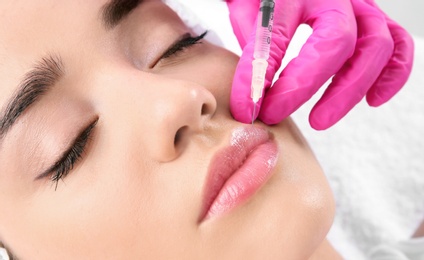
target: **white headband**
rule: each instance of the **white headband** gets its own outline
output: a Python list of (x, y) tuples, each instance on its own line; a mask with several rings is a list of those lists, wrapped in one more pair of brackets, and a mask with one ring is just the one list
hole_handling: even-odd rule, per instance
[(183, 1), (175, 0), (161, 0), (166, 4), (177, 14), (186, 25), (188, 27), (192, 29), (194, 33), (199, 35), (207, 30), (208, 32), (205, 38), (208, 41), (219, 46), (223, 46), (222, 42), (218, 35), (207, 26), (204, 21), (201, 20), (195, 13), (185, 6)]
[(9, 260), (9, 257), (6, 250), (4, 248), (0, 248), (0, 260)]

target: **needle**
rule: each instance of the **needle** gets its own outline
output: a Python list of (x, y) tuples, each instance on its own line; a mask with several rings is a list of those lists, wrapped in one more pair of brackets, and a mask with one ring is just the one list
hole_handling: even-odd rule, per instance
[(255, 117), (253, 116), (255, 116), (256, 104), (255, 102), (254, 105), (252, 117), (252, 124), (253, 126), (254, 122)]

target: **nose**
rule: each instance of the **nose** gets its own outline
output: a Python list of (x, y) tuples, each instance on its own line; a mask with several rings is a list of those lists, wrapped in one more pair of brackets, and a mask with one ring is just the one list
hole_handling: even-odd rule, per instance
[(152, 100), (151, 113), (151, 134), (150, 153), (156, 161), (165, 162), (174, 160), (183, 152), (194, 136), (203, 134), (208, 123), (215, 112), (217, 107), (216, 100), (212, 93), (205, 88), (195, 84), (182, 81), (176, 81), (164, 90), (158, 90), (159, 94), (155, 100)]

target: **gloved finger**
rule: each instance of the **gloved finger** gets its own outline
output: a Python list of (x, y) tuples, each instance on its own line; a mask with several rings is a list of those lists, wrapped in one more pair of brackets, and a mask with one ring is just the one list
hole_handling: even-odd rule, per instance
[(370, 106), (378, 106), (390, 100), (404, 85), (409, 77), (412, 70), (414, 55), (414, 43), (410, 34), (403, 28), (384, 13), (373, 0), (364, 0), (369, 4), (381, 11), (385, 16), (388, 26), (395, 44), (394, 48), (394, 52), (389, 62), (377, 80), (367, 94), (367, 101)]
[(356, 17), (358, 29), (358, 38), (354, 55), (350, 58), (340, 71), (335, 76), (332, 82), (310, 113), (309, 121), (312, 127), (317, 130), (323, 130), (333, 125), (346, 115), (356, 104), (360, 102), (377, 79), (392, 55), (394, 47), (393, 39), (387, 26), (385, 17), (380, 11), (373, 7), (362, 1), (352, 0), (352, 4)]
[(268, 90), (264, 98), (259, 116), (262, 121), (267, 124), (274, 124), (278, 123), (288, 116), (298, 108), (312, 96), (330, 77), (334, 75), (353, 54), (356, 41), (357, 33), (356, 23), (352, 8), (350, 1), (345, 1), (335, 0), (329, 4), (325, 1), (311, 9), (312, 11), (306, 14), (305, 21), (313, 28), (313, 32), (302, 48), (297, 58), (293, 59), (282, 72), (279, 78), (274, 84), (272, 88)]
[(251, 0), (247, 4), (245, 0), (227, 0), (227, 4), (230, 14), (230, 21), (235, 35), (238, 41), (241, 48), (244, 49), (248, 39), (255, 27), (255, 22), (258, 11), (258, 8), (260, 4), (260, 0)]
[(389, 18), (387, 16), (386, 18), (391, 35), (394, 41), (394, 51), (388, 63), (376, 81), (368, 92), (366, 97), (367, 103), (371, 106), (379, 106), (392, 98), (404, 85), (408, 79), (412, 70), (414, 51), (414, 43), (411, 35), (406, 32), (407, 31)]
[[(235, 72), (232, 85), (230, 107), (233, 117), (240, 122), (248, 123), (252, 122), (252, 116), (254, 103), (251, 98), (252, 65), (255, 39), (255, 30), (253, 30), (244, 48)], [(270, 51), (270, 56), (268, 60), (268, 65), (265, 80), (265, 88), (268, 88), (271, 84), (275, 74), (281, 65), (281, 63), (287, 49), (288, 45), (296, 30), (299, 24), (299, 11), (293, 10), (289, 12), (287, 7), (283, 8), (279, 7), (276, 2), (274, 10), (274, 21)], [(261, 106), (262, 99), (260, 99), (256, 106), (254, 118), (256, 118)], [(258, 6), (256, 6), (256, 12), (258, 12)]]

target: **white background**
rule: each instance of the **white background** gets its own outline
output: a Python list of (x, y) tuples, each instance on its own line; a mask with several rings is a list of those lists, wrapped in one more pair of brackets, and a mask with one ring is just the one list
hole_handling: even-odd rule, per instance
[(376, 0), (377, 4), (391, 17), (407, 29), (412, 33), (418, 36), (424, 37), (424, 0)]

